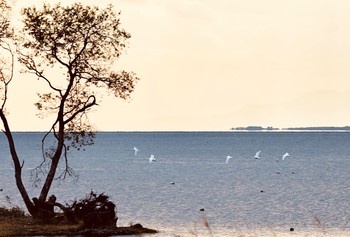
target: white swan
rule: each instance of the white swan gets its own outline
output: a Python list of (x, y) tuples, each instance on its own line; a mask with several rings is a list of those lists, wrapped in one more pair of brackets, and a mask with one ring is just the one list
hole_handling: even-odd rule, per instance
[(260, 155), (261, 151), (259, 149), (258, 153), (257, 151), (254, 157), (256, 159), (260, 159)]
[(286, 153), (282, 156), (282, 160), (283, 160), (288, 157), (290, 157), (289, 153), (288, 152)]
[(155, 159), (154, 155), (151, 155), (149, 159), (150, 164), (151, 163), (157, 160)]
[(139, 151), (140, 150), (136, 147), (133, 147), (133, 148), (135, 155), (136, 157), (137, 155), (137, 154)]
[(226, 158), (225, 164), (227, 164), (232, 157), (228, 155)]

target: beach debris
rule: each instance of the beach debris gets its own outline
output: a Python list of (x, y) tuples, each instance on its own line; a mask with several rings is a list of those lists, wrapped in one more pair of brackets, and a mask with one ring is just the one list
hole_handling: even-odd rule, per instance
[(68, 208), (73, 215), (79, 220), (83, 220), (84, 226), (86, 228), (91, 228), (108, 227), (108, 226), (112, 227), (116, 227), (118, 217), (116, 215), (116, 206), (113, 202), (109, 200), (109, 196), (102, 193), (98, 195), (95, 192), (91, 191), (89, 195), (85, 196), (87, 197), (78, 201), (76, 199)]

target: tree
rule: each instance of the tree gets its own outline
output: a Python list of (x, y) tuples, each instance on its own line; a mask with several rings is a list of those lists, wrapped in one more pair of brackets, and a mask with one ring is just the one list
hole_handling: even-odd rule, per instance
[(0, 42), (2, 43), (4, 39), (11, 37), (12, 33), (12, 31), (10, 25), (10, 18), (11, 8), (7, 3), (5, 0), (0, 0), (0, 13), (1, 11), (0, 20)]
[[(6, 95), (0, 111), (0, 115), (9, 144), (10, 152), (15, 168), (16, 183), (26, 206), (30, 214), (36, 216), (39, 211), (38, 206), (46, 201), (52, 182), (56, 179), (62, 179), (75, 173), (68, 163), (68, 150), (73, 149), (80, 149), (87, 145), (93, 144), (94, 134), (92, 127), (89, 122), (88, 113), (96, 105), (101, 98), (101, 90), (105, 90), (122, 99), (128, 99), (133, 91), (138, 78), (133, 72), (120, 71), (116, 72), (110, 70), (114, 63), (119, 57), (126, 46), (126, 42), (130, 38), (130, 34), (120, 28), (120, 13), (116, 13), (111, 5), (103, 9), (76, 3), (70, 6), (64, 7), (59, 4), (52, 7), (44, 4), (42, 9), (31, 7), (23, 9), (24, 26), (21, 32), (23, 37), (16, 39), (18, 59), (21, 64), (25, 66), (27, 73), (33, 74), (47, 86), (48, 92), (39, 94), (39, 100), (35, 105), (44, 118), (47, 112), (53, 113), (55, 117), (51, 127), (42, 139), (42, 161), (34, 171), (36, 181), (43, 181), (39, 198), (34, 198), (35, 202), (29, 198), (21, 179), (21, 173), (24, 163), (18, 156), (10, 127), (8, 123), (5, 111)], [(62, 173), (55, 173), (62, 159), (64, 168)], [(62, 72), (61, 77), (57, 78), (58, 73), (50, 74), (53, 70)], [(8, 83), (3, 82), (6, 94)]]
[(8, 122), (6, 118), (6, 110), (5, 106), (6, 104), (9, 87), (9, 85), (13, 79), (14, 67), (14, 60), (15, 56), (11, 46), (11, 41), (13, 38), (13, 30), (10, 26), (10, 18), (11, 8), (5, 0), (0, 0), (0, 48), (1, 52), (0, 56), (0, 89), (2, 93), (1, 100), (0, 117), (3, 123), (5, 131), (9, 144), (11, 154), (14, 164), (15, 172), (16, 184), (19, 190), (28, 209), (32, 210), (32, 204), (23, 184), (21, 177), (21, 173), (23, 165), (23, 163), (21, 164), (16, 152), (14, 141), (9, 126)]
[(1, 98), (2, 104), (2, 109), (4, 108), (4, 104), (7, 96), (7, 86), (13, 78), (14, 54), (10, 43), (13, 36), (13, 30), (10, 26), (10, 18), (11, 8), (5, 0), (0, 0), (0, 58), (0, 88), (3, 92), (3, 98)]

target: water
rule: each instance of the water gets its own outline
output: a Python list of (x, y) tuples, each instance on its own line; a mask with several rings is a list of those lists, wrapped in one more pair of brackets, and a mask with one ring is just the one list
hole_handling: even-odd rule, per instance
[[(52, 191), (62, 203), (82, 198), (92, 189), (98, 193), (106, 192), (118, 206), (118, 226), (127, 226), (131, 223), (140, 223), (145, 226), (159, 230), (157, 237), (174, 236), (324, 236), (350, 236), (350, 133), (344, 132), (188, 132), (149, 133), (98, 133), (94, 145), (86, 148), (86, 151), (72, 152), (70, 164), (80, 176), (76, 182), (72, 179), (54, 185)], [(40, 190), (32, 184), (30, 170), (40, 162), (41, 133), (15, 133), (15, 139), (19, 154), (24, 160), (24, 180), (31, 196), (37, 196)], [(0, 140), (0, 174), (1, 180), (0, 205), (22, 206), (21, 199), (15, 186), (13, 170), (5, 138), (1, 133)], [(253, 158), (257, 150), (262, 150), (260, 161)], [(152, 153), (158, 161), (149, 164), (148, 159)], [(281, 162), (281, 157), (287, 151), (292, 156)], [(135, 158), (133, 149), (134, 145), (140, 150)], [(228, 164), (225, 164), (227, 154), (233, 157)], [(292, 233), (289, 228), (295, 228)]]

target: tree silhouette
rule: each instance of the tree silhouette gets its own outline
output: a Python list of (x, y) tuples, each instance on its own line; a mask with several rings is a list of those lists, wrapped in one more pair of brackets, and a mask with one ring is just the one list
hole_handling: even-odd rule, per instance
[[(23, 8), (22, 13), (24, 20), (24, 26), (19, 37), (16, 38), (18, 60), (26, 69), (26, 73), (33, 74), (47, 86), (47, 92), (39, 94), (39, 100), (35, 105), (44, 118), (47, 112), (55, 114), (55, 119), (42, 140), (42, 161), (33, 171), (38, 185), (42, 185), (40, 195), (32, 201), (29, 197), (21, 179), (21, 173), (24, 163), (17, 155), (15, 146), (5, 112), (6, 96), (3, 99), (3, 104), (0, 111), (0, 116), (4, 125), (4, 131), (8, 139), (11, 155), (15, 168), (16, 183), (28, 210), (33, 215), (38, 215), (40, 204), (45, 203), (53, 181), (57, 179), (63, 179), (68, 175), (73, 175), (74, 171), (68, 166), (68, 149), (80, 149), (87, 145), (93, 144), (94, 138), (94, 133), (88, 118), (88, 113), (100, 100), (103, 91), (107, 91), (122, 99), (128, 99), (133, 91), (135, 84), (138, 79), (134, 73), (123, 71), (115, 72), (111, 70), (124, 49), (131, 34), (121, 29), (119, 17), (120, 13), (116, 13), (111, 5), (101, 9), (97, 7), (85, 6), (79, 3), (69, 6), (65, 7), (58, 4), (52, 7), (44, 4), (40, 10), (35, 7)], [(9, 79), (2, 80), (4, 95), (7, 93)], [(56, 173), (59, 164), (62, 159), (64, 166), (62, 173)], [(1, 28), (1, 37), (5, 29)], [(4, 33), (4, 38), (11, 36)]]

